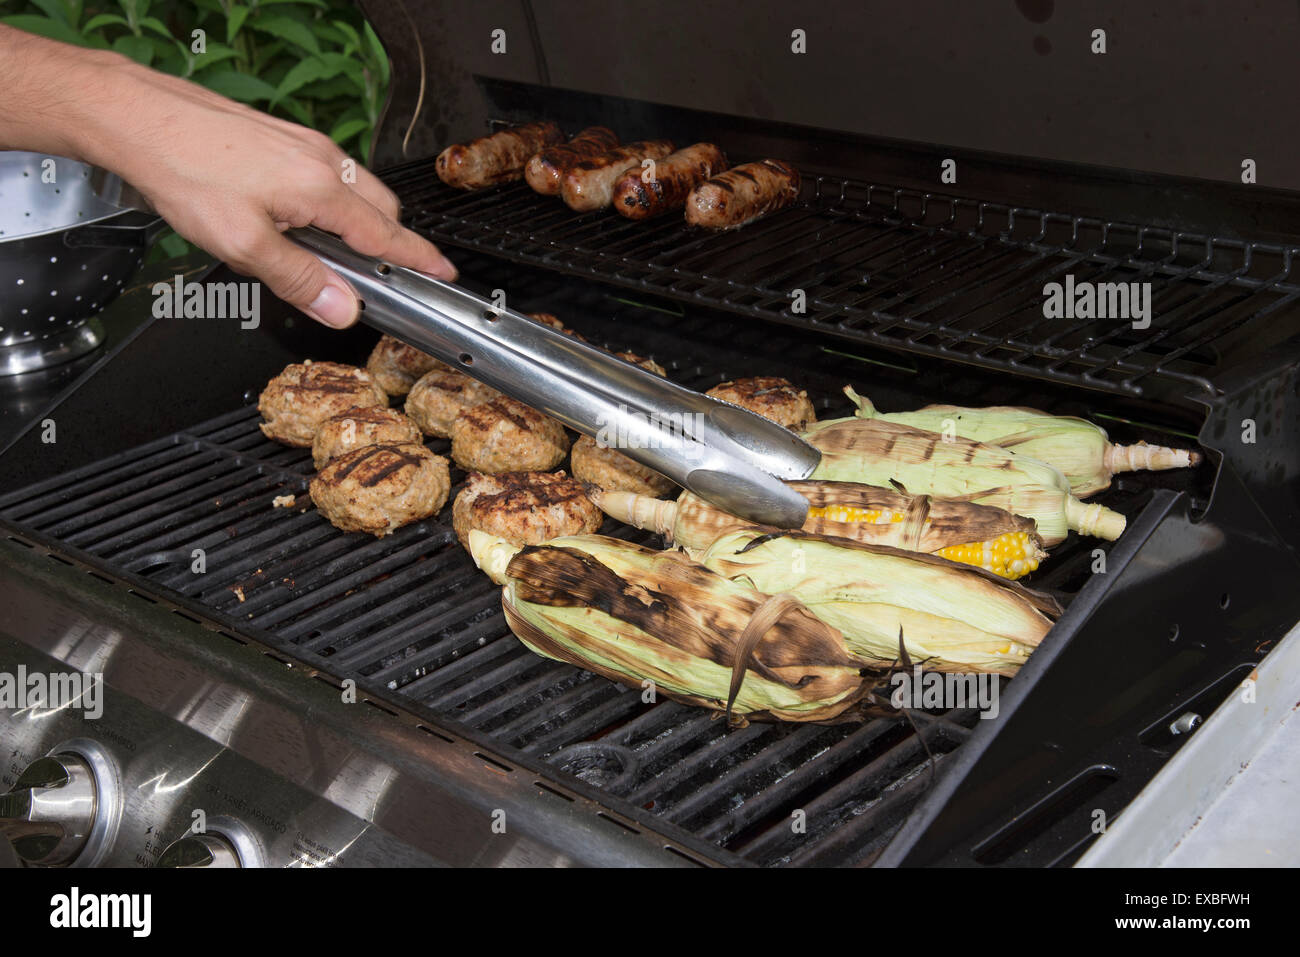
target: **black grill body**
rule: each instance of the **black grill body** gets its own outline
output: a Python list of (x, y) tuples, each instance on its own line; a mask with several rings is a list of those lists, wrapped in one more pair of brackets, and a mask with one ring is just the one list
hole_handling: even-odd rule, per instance
[[(476, 292), (504, 289), (515, 309), (554, 311), (591, 341), (656, 357), (675, 380), (700, 390), (737, 375), (782, 375), (808, 388), (824, 418), (848, 413), (839, 388), (850, 382), (888, 412), (932, 403), (1027, 405), (1102, 422), (1116, 441), (1200, 446), (1210, 461), (1197, 471), (1123, 475), (1097, 500), (1129, 516), (1127, 532), (1113, 545), (1071, 536), (1029, 583), (1055, 594), (1067, 611), (1018, 677), (1004, 684), (996, 720), (961, 711), (827, 728), (757, 725), (732, 733), (706, 715), (532, 655), (507, 633), (495, 595), (441, 521), (422, 522), (381, 541), (338, 533), (313, 512), (269, 507), (276, 494), (304, 494), (311, 472), (308, 453), (271, 444), (256, 431), (255, 394), (285, 363), (308, 357), (363, 363), (373, 332), (327, 333), (275, 302), (255, 333), (218, 320), (155, 320), (54, 409), (60, 440), (48, 445), (33, 428), (0, 456), (0, 523), (13, 535), (337, 682), (349, 678), (385, 708), (479, 745), (482, 755), (599, 799), (611, 818), (701, 863), (1066, 865), (1092, 841), (1096, 809), (1112, 820), (1185, 739), (1168, 728), (1185, 711), (1208, 714), (1300, 616), (1300, 312), (1292, 264), (1300, 245), (1300, 208), (1290, 193), (924, 146), (550, 86), (544, 56), (487, 75), (428, 45), (427, 79), (441, 85), (435, 109), (402, 137), (413, 104), (414, 34), (429, 40), (446, 22), (432, 15), (410, 31), (398, 6), (375, 14), (399, 75), (381, 144), (386, 179), (404, 200), (408, 222), (447, 248)], [(515, 185), (464, 195), (436, 181), (430, 157), (449, 140), (540, 117), (572, 130), (598, 122), (626, 137), (718, 141), (736, 163), (769, 155), (791, 159), (807, 173), (799, 205), (730, 235), (693, 234), (674, 217), (634, 225), (610, 214), (578, 216)], [(1152, 282), (1152, 327), (1044, 319), (1041, 287), (1071, 272), (1080, 280)], [(960, 185), (940, 187), (935, 174), (943, 158), (956, 158)], [(506, 29), (542, 36), (523, 4)], [(194, 547), (209, 557), (202, 577), (189, 570)], [(807, 311), (792, 309), (794, 291), (806, 292)], [(806, 834), (789, 825), (803, 811)]]
[[(327, 333), (278, 306), (262, 331), (241, 333), (233, 323), (155, 321), (52, 413), (61, 429), (53, 446), (31, 431), (0, 459), (4, 488), (0, 519), (15, 536), (149, 594), (335, 681), (351, 678), (372, 699), (483, 746), (483, 752), (571, 787), (586, 785), (618, 818), (656, 834), (696, 860), (763, 865), (926, 862), (1051, 864), (1072, 861), (1089, 841), (1092, 808), (1114, 815), (1181, 742), (1164, 729), (1185, 709), (1204, 713), (1226, 694), (1300, 611), (1287, 589), (1296, 564), (1233, 471), (1125, 475), (1101, 500), (1131, 517), (1125, 537), (1103, 548), (1107, 572), (1094, 575), (1094, 542), (1071, 537), (1032, 581), (1065, 603), (1067, 612), (1019, 677), (1004, 685), (999, 718), (987, 722), (970, 711), (913, 715), (936, 766), (908, 721), (878, 719), (856, 728), (757, 726), (731, 733), (699, 711), (667, 702), (647, 706), (633, 690), (533, 655), (507, 633), (495, 594), (440, 522), (419, 523), (383, 540), (340, 534), (312, 512), (269, 507), (277, 494), (304, 494), (311, 470), (308, 454), (266, 441), (256, 429), (255, 389), (286, 362), (312, 356), (361, 362), (374, 333)], [(779, 374), (807, 385), (824, 417), (848, 411), (838, 387), (864, 383), (881, 408), (906, 408), (931, 400), (1047, 405), (1060, 412), (1108, 409), (1116, 441), (1171, 441), (1159, 429), (1128, 424), (1124, 401), (1099, 402), (1070, 388), (970, 370), (924, 356), (895, 355), (835, 338), (465, 253), (458, 258), (468, 282), (484, 293), (503, 287), (516, 307), (556, 310), (591, 340), (654, 355), (680, 381), (699, 389), (740, 374)], [(174, 401), (121, 401), (141, 380)], [(207, 553), (207, 573), (190, 570), (195, 547)], [(791, 814), (806, 813), (808, 833), (791, 831)]]

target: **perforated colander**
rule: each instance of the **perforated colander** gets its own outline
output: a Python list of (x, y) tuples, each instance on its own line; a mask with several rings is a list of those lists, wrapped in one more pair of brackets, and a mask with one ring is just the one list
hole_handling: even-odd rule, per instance
[(102, 339), (102, 331), (92, 317), (113, 299), (140, 265), (150, 242), (164, 226), (161, 218), (132, 207), (133, 192), (114, 174), (70, 159), (26, 152), (0, 152), (0, 375), (14, 375), (71, 360), (95, 348)]

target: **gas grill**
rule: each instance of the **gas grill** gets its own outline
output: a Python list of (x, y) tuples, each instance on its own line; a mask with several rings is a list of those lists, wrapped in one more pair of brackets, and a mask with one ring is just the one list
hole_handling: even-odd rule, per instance
[[(1070, 865), (1089, 846), (1097, 808), (1113, 819), (1187, 737), (1170, 729), (1180, 716), (1209, 714), (1299, 618), (1300, 297), (1300, 209), (1291, 195), (924, 147), (553, 86), (543, 57), (532, 80), (456, 72), (452, 58), (431, 64), (452, 86), (441, 109), (463, 108), (450, 123), (416, 115), (414, 158), (399, 161), (395, 118), (412, 100), (413, 50), (398, 12), (376, 20), (394, 55), (397, 81), (380, 149), (409, 224), (448, 250), (471, 290), (504, 290), (513, 309), (552, 311), (592, 342), (655, 357), (675, 381), (701, 391), (730, 377), (779, 374), (807, 389), (823, 418), (850, 414), (840, 387), (851, 383), (887, 412), (932, 403), (1025, 405), (1099, 421), (1116, 441), (1200, 446), (1210, 460), (1197, 470), (1123, 474), (1097, 500), (1129, 517), (1117, 543), (1070, 536), (1026, 583), (1056, 596), (1066, 611), (1018, 676), (1004, 683), (996, 719), (966, 708), (827, 727), (760, 724), (733, 731), (710, 715), (532, 654), (507, 632), (496, 590), (455, 541), (448, 511), (382, 539), (339, 533), (309, 507), (310, 454), (265, 440), (253, 402), (266, 378), (303, 356), (362, 364), (375, 334), (325, 332), (274, 302), (255, 333), (223, 320), (154, 320), (52, 411), (60, 437), (50, 445), (34, 427), (0, 457), (0, 586), (9, 594), (41, 581), (50, 605), (101, 609), (126, 647), (135, 620), (161, 655), (218, 662), (219, 688), (246, 694), (296, 759), (273, 761), (248, 742), (254, 728), (220, 736), (193, 717), (214, 691), (190, 673), (158, 721), (198, 731), (251, 768), (208, 786), (205, 799), (271, 863), (348, 863), (379, 859), (489, 863)], [(799, 204), (730, 234), (694, 233), (675, 216), (635, 224), (609, 213), (580, 215), (519, 185), (459, 193), (437, 181), (428, 144), (544, 117), (571, 131), (600, 122), (629, 139), (661, 135), (720, 143), (734, 162), (778, 155), (806, 172)], [(1151, 283), (1152, 321), (1046, 318), (1042, 287), (1070, 275), (1077, 281)], [(303, 726), (312, 722), (388, 771), (390, 784), (364, 807), (340, 797), (352, 779)], [(55, 613), (22, 601), (7, 651), (72, 661)], [(3, 715), (31, 759), (56, 744)], [(970, 187), (923, 181), (949, 155)], [(177, 838), (189, 823), (187, 805), (153, 812)], [(149, 704), (114, 651), (118, 694)], [(124, 841), (104, 859), (152, 863), (157, 857)], [(504, 835), (492, 831), (494, 812), (508, 805)], [(609, 522), (604, 532), (659, 543)]]

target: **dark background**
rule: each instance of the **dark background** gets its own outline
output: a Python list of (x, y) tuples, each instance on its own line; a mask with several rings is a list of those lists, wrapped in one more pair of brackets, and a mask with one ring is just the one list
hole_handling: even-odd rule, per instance
[[(391, 105), (377, 148), (376, 167), (398, 163), (417, 98), (419, 77), (416, 28), (427, 58), (424, 103), (404, 155), (425, 157), (458, 140), (482, 134), (487, 107), (472, 78), (477, 74), (891, 138), (1063, 161), (1239, 183), (1243, 158), (1256, 160), (1260, 185), (1300, 190), (1300, 144), (1294, 99), (1300, 84), (1300, 4), (1296, 0), (1091, 2), (1005, 0), (833, 3), (576, 0), (366, 0), (361, 4), (397, 63)], [(790, 34), (795, 27), (807, 31), (807, 54), (792, 54)], [(1094, 28), (1106, 30), (1107, 54), (1090, 53)], [(491, 54), (491, 31), (505, 29), (507, 53)]]

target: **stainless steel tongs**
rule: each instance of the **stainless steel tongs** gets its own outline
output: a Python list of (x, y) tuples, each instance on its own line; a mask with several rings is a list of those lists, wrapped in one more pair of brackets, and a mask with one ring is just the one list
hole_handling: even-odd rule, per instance
[(430, 354), (584, 434), (593, 436), (727, 511), (754, 522), (784, 528), (799, 528), (805, 520), (809, 502), (779, 480), (807, 479), (820, 461), (820, 452), (781, 426), (749, 411), (706, 397), (474, 294), (458, 286), (357, 254), (334, 236), (309, 227), (287, 232), (351, 284), (363, 302), (363, 322)]

